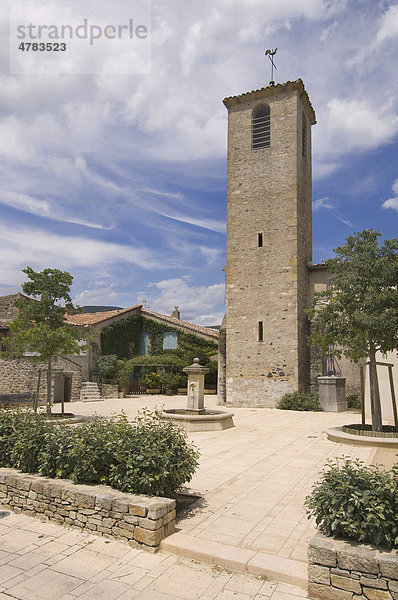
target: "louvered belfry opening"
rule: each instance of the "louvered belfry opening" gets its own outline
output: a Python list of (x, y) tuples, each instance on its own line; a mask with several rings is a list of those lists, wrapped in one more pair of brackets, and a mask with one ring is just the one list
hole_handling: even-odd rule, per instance
[(253, 110), (252, 117), (252, 148), (256, 149), (270, 146), (270, 109), (268, 105), (262, 104)]

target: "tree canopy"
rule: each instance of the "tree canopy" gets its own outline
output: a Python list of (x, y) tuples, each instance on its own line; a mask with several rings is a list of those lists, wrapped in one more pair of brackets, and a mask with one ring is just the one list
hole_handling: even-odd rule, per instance
[(378, 238), (382, 235), (373, 229), (368, 229), (347, 238), (345, 245), (335, 249), (336, 257), (325, 262), (331, 271), (332, 277), (327, 289), (314, 295), (314, 303), (308, 314), (312, 322), (311, 343), (320, 347), (327, 355), (340, 357), (344, 355), (355, 362), (368, 358), (370, 366), (370, 383), (373, 425), (375, 430), (381, 430), (381, 415), (376, 364), (376, 351), (385, 354), (398, 348), (398, 239), (385, 240), (383, 246), (379, 245)]
[(65, 314), (67, 310), (72, 310), (73, 306), (70, 294), (70, 287), (74, 278), (68, 272), (47, 268), (40, 272), (35, 272), (31, 267), (26, 267), (23, 271), (27, 276), (29, 280), (22, 284), (22, 291), (30, 297), (20, 297), (15, 304), (19, 310), (19, 314), (10, 325), (12, 335), (7, 340), (7, 348), (6, 357), (18, 357), (27, 352), (32, 353), (30, 358), (31, 362), (47, 362), (47, 409), (50, 410), (51, 402), (51, 358), (57, 354), (63, 355), (78, 354), (84, 349), (78, 342), (86, 334), (67, 324), (65, 320)]

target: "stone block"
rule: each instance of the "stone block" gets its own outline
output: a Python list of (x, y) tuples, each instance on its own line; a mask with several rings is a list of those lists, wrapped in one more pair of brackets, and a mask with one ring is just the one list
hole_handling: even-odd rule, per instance
[(385, 579), (377, 578), (371, 578), (363, 576), (361, 576), (360, 579), (360, 583), (365, 586), (383, 590), (387, 590), (388, 589), (387, 582)]
[(125, 522), (123, 521), (119, 521), (118, 523), (118, 527), (121, 528), (130, 532), (134, 532), (134, 530), (136, 526)]
[(96, 495), (96, 508), (104, 509), (108, 511), (112, 509), (112, 504), (113, 498), (114, 496), (110, 493), (104, 492), (102, 492)]
[(75, 501), (79, 508), (94, 508), (95, 504), (95, 492), (89, 491), (82, 491), (78, 490), (80, 491), (76, 491)]
[(353, 593), (351, 592), (326, 585), (315, 583), (308, 583), (308, 597), (313, 600), (352, 600)]
[(163, 520), (162, 518), (155, 520), (150, 519), (146, 518), (138, 518), (138, 522), (139, 526), (145, 529), (148, 529), (153, 531), (159, 529), (163, 524)]
[(330, 585), (330, 572), (331, 572), (329, 567), (312, 564), (310, 564), (308, 568), (308, 578), (309, 582), (318, 583), (326, 585)]
[(342, 576), (343, 577), (352, 577), (350, 578), (355, 579), (359, 580), (360, 574), (355, 574), (354, 572), (337, 568), (331, 568), (330, 571), (331, 573)]
[(346, 549), (337, 549), (337, 559), (339, 568), (349, 570), (378, 574), (379, 570), (376, 553), (373, 551), (364, 549), (359, 546), (352, 546), (351, 549), (347, 543)]
[(139, 517), (133, 515), (125, 514), (123, 518), (123, 521), (132, 525), (138, 525), (139, 519)]
[(166, 537), (170, 535), (175, 532), (176, 524), (175, 525), (175, 520), (173, 520), (164, 525), (164, 537)]
[(33, 479), (33, 477), (31, 476), (23, 475), (17, 480), (16, 485), (17, 489), (20, 490), (24, 491), (28, 491), (30, 490)]
[(63, 489), (63, 481), (49, 480), (43, 484), (43, 494), (48, 498), (61, 498), (62, 493)]
[(159, 546), (160, 542), (164, 537), (164, 528), (163, 526), (157, 530), (153, 531), (146, 529), (140, 528), (142, 527), (136, 526), (134, 533), (134, 539), (139, 542), (148, 546)]
[(362, 594), (362, 588), (360, 583), (358, 580), (354, 580), (348, 577), (342, 576), (335, 574), (331, 574), (331, 584), (335, 587), (345, 590), (353, 592), (357, 594)]
[(167, 513), (163, 518), (163, 524), (165, 525), (174, 519), (175, 519), (176, 515), (176, 511), (175, 509)]
[(391, 596), (389, 592), (384, 590), (380, 590), (373, 588), (364, 587), (363, 589), (363, 593), (368, 600), (391, 600)]
[(35, 491), (38, 494), (43, 494), (44, 484), (44, 483), (49, 480), (40, 479), (42, 480), (37, 479), (33, 480), (31, 486), (31, 490)]
[(161, 518), (169, 512), (175, 508), (175, 501), (164, 498), (158, 498), (155, 500), (150, 500), (148, 504), (148, 508), (147, 517), (154, 520)]
[(113, 499), (112, 504), (112, 511), (113, 511), (121, 513), (125, 513), (129, 512), (129, 499), (125, 497), (117, 497)]
[(394, 553), (389, 554), (383, 554), (379, 559), (380, 573), (381, 571), (382, 576), (386, 577), (390, 579), (394, 579), (398, 580), (398, 554)]
[(390, 591), (398, 594), (398, 581), (394, 580), (388, 582), (388, 588)]
[(310, 540), (308, 551), (308, 559), (309, 563), (313, 563), (325, 566), (336, 567), (337, 563), (336, 552), (331, 541), (328, 540), (322, 536), (316, 536)]
[(133, 538), (133, 533), (125, 529), (116, 526), (112, 528), (112, 534), (118, 538), (120, 538), (119, 537), (128, 539)]
[(137, 516), (144, 517), (146, 516), (148, 511), (147, 504), (145, 500), (141, 500), (137, 499), (138, 500), (134, 500), (134, 502), (130, 501), (129, 506), (129, 514), (131, 514)]

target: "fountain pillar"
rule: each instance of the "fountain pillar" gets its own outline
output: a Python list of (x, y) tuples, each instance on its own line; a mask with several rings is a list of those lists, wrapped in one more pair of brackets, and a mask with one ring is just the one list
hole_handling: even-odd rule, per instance
[(201, 366), (198, 358), (195, 358), (192, 365), (184, 368), (183, 370), (188, 376), (187, 410), (191, 411), (194, 413), (201, 414), (205, 413), (204, 402), (204, 382), (205, 374), (209, 372), (208, 368)]

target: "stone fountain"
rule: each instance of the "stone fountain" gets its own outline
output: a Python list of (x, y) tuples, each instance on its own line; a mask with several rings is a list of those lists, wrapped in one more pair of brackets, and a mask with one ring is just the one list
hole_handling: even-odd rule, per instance
[(200, 365), (199, 359), (195, 358), (192, 365), (184, 368), (183, 371), (188, 374), (187, 409), (167, 409), (162, 411), (162, 418), (173, 421), (180, 424), (188, 431), (212, 431), (223, 430), (234, 426), (233, 417), (233, 413), (213, 409), (207, 410), (204, 406), (204, 381), (205, 375), (210, 370)]

